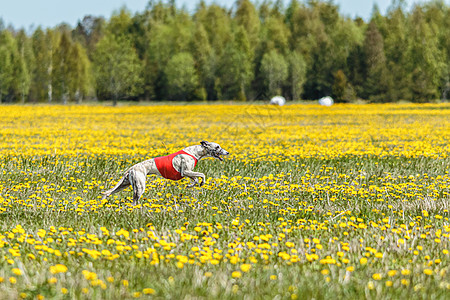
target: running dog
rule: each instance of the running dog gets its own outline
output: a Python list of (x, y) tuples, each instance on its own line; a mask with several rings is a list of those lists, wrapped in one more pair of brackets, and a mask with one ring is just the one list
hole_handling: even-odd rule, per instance
[[(203, 141), (198, 145), (190, 146), (182, 150), (167, 156), (152, 158), (136, 164), (129, 168), (124, 174), (120, 181), (111, 189), (102, 193), (104, 199), (126, 188), (131, 185), (133, 189), (133, 205), (136, 205), (145, 190), (146, 184), (146, 175), (155, 174), (160, 175), (165, 178), (172, 180), (179, 180), (184, 177), (190, 178), (193, 182), (187, 187), (192, 187), (198, 183), (201, 187), (205, 181), (205, 174), (198, 172), (194, 172), (193, 170), (199, 160), (206, 157), (212, 157), (223, 161), (222, 157), (230, 153), (222, 148), (218, 143)], [(199, 184), (198, 177), (203, 178)]]

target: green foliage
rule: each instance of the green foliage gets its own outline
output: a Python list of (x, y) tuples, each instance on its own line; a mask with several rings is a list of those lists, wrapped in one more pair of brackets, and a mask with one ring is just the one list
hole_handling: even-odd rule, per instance
[(66, 30), (59, 35), (57, 46), (52, 58), (52, 85), (54, 96), (57, 100), (61, 100), (64, 104), (71, 100), (75, 100), (79, 103), (82, 101), (83, 97), (89, 94), (92, 81), (91, 77), (90, 62), (84, 49), (79, 42), (74, 42)]
[(297, 100), (301, 99), (301, 95), (303, 91), (303, 86), (306, 80), (306, 63), (302, 55), (296, 51), (295, 51), (290, 54), (288, 58), (289, 72), (289, 82), (291, 91), (291, 95), (292, 99)]
[(385, 20), (385, 24), (386, 36), (384, 36), (385, 53), (387, 61), (387, 67), (390, 71), (388, 75), (389, 89), (389, 97), (391, 101), (410, 99), (412, 98), (412, 94), (410, 90), (411, 84), (411, 75), (407, 67), (408, 58), (405, 51), (408, 47), (410, 42), (407, 32), (407, 17), (401, 7), (389, 12)]
[(113, 98), (115, 104), (119, 97), (131, 97), (139, 95), (141, 84), (141, 76), (142, 68), (136, 53), (130, 41), (124, 37), (107, 34), (98, 42), (94, 57), (94, 71), (97, 87), (97, 94)]
[(262, 29), (262, 33), (263, 37), (261, 43), (262, 49), (266, 52), (268, 52), (275, 49), (276, 50), (284, 55), (288, 53), (290, 48), (289, 45), (290, 33), (286, 25), (281, 18), (269, 17), (266, 20)]
[(32, 74), (32, 78), (30, 90), (30, 98), (32, 102), (48, 100), (49, 92), (49, 87), (51, 83), (51, 75), (52, 53), (52, 43), (50, 43), (48, 37), (52, 33), (49, 31), (45, 32), (39, 27), (33, 34), (31, 38), (32, 48), (36, 63), (35, 67)]
[(148, 35), (148, 42), (145, 54), (145, 64), (144, 75), (146, 80), (145, 84), (145, 88), (151, 98), (163, 99), (167, 97), (169, 91), (166, 90), (166, 85), (164, 75), (164, 69), (171, 58), (175, 55), (182, 52), (189, 52), (191, 44), (193, 23), (187, 14), (180, 13), (179, 15), (173, 16), (170, 12), (170, 7), (160, 7), (158, 6), (155, 13), (162, 14), (162, 11), (168, 11), (164, 13), (165, 17), (160, 20), (151, 20), (151, 24)]
[(262, 60), (261, 67), (261, 71), (264, 75), (265, 82), (266, 84), (267, 92), (270, 97), (281, 94), (281, 91), (283, 83), (287, 78), (289, 73), (288, 65), (286, 61), (283, 56), (276, 51), (272, 50), (264, 55)]
[(3, 100), (4, 96), (12, 86), (14, 83), (14, 79), (13, 75), (14, 69), (14, 58), (17, 52), (17, 48), (14, 40), (12, 34), (8, 31), (4, 31), (0, 33), (0, 104)]
[[(282, 1), (264, 1), (238, 0), (230, 9), (201, 1), (192, 15), (184, 9), (177, 8), (174, 1), (165, 2), (157, 0), (150, 2), (144, 11), (133, 14), (123, 6), (108, 19), (86, 15), (73, 30), (67, 24), (51, 29), (38, 28), (28, 36), (25, 32), (0, 27), (1, 38), (0, 97), (1, 101), (78, 101), (85, 98), (109, 99), (113, 98), (155, 100), (168, 99), (263, 99), (274, 93), (280, 93), (288, 99), (315, 99), (332, 94), (336, 71), (341, 70), (347, 78), (346, 99), (360, 98), (378, 102), (405, 100), (420, 102), (450, 98), (450, 7), (442, 0), (417, 4), (408, 11), (405, 1), (393, 1), (386, 14), (382, 16), (376, 4), (373, 8), (371, 20), (367, 23), (361, 18), (350, 19), (339, 14), (338, 6), (331, 1), (305, 1), (291, 0), (285, 9)], [(173, 57), (182, 53), (189, 53), (194, 61), (196, 87), (182, 95), (167, 88), (173, 84), (167, 81), (166, 67)], [(132, 64), (128, 67), (122, 66), (126, 74), (134, 74), (116, 88), (106, 80), (105, 71), (99, 64), (107, 60), (98, 56), (106, 46), (114, 48), (111, 43), (119, 43), (125, 47), (122, 51), (125, 58), (117, 56), (108, 60), (118, 66), (123, 59)], [(275, 74), (269, 63), (272, 58), (281, 62), (279, 74)]]
[(225, 48), (217, 76), (219, 81), (216, 83), (216, 87), (219, 91), (219, 99), (231, 99), (246, 100), (245, 91), (251, 81), (253, 76), (252, 67), (252, 54), (247, 34), (243, 27), (239, 26), (237, 29), (233, 40), (229, 42)]
[(338, 70), (334, 75), (333, 94), (333, 95), (338, 102), (341, 102), (345, 100), (344, 97), (345, 92), (348, 82), (347, 84), (347, 79), (343, 71), (342, 70)]
[(248, 0), (238, 0), (237, 3), (238, 5), (235, 17), (237, 23), (243, 27), (247, 34), (249, 42), (252, 48), (253, 48), (257, 45), (260, 27), (260, 23), (259, 18), (254, 5)]
[[(202, 100), (211, 99), (213, 94), (212, 91), (214, 87), (214, 53), (209, 41), (207, 33), (203, 25), (201, 24), (196, 24), (193, 35), (192, 43), (191, 48), (191, 52), (195, 60), (195, 65), (199, 79), (199, 84), (201, 91), (198, 98)], [(210, 95), (208, 98), (208, 94)]]
[(172, 57), (168, 62), (164, 70), (165, 75), (167, 80), (167, 87), (169, 99), (174, 100), (191, 100), (194, 92), (198, 85), (198, 77), (195, 69), (194, 60), (191, 54), (186, 52), (182, 52)]
[(91, 74), (91, 65), (85, 50), (80, 43), (74, 43), (71, 48), (68, 63), (71, 71), (70, 74), (70, 79), (68, 83), (68, 89), (69, 95), (71, 99), (75, 99), (77, 103), (81, 103), (84, 96), (88, 96), (90, 94), (92, 81)]
[(64, 32), (60, 35), (58, 44), (54, 53), (53, 60), (54, 63), (52, 71), (52, 82), (54, 90), (54, 96), (58, 99), (62, 99), (63, 104), (66, 104), (68, 100), (69, 88), (69, 84), (72, 71), (74, 71), (69, 63), (71, 46), (72, 42), (69, 36), (68, 32)]
[(384, 52), (384, 43), (381, 35), (374, 21), (371, 21), (366, 32), (363, 48), (365, 72), (365, 80), (363, 84), (362, 97), (369, 99), (383, 101), (386, 97), (388, 83), (386, 82), (387, 76), (386, 58)]
[(131, 24), (132, 21), (130, 12), (124, 7), (117, 12), (113, 14), (106, 27), (106, 30), (109, 32), (119, 36), (125, 36), (129, 35)]
[(89, 15), (83, 18), (82, 21), (78, 23), (76, 27), (72, 32), (73, 40), (79, 42), (86, 51), (91, 59), (96, 45), (104, 33), (105, 21), (102, 17), (96, 17)]
[(444, 55), (439, 47), (439, 38), (437, 28), (433, 28), (425, 19), (424, 13), (421, 7), (416, 6), (411, 17), (412, 19), (410, 25), (409, 35), (411, 40), (408, 56), (410, 60), (410, 71), (412, 75), (412, 97), (414, 101), (419, 102), (435, 99), (439, 97), (439, 87), (445, 67)]
[(16, 92), (17, 96), (21, 101), (23, 103), (28, 95), (30, 90), (31, 82), (31, 75), (34, 70), (35, 66), (35, 60), (34, 55), (32, 49), (31, 41), (26, 35), (25, 30), (20, 30), (16, 38), (18, 47), (18, 55), (16, 59), (15, 65), (16, 75), (17, 80), (15, 80)]

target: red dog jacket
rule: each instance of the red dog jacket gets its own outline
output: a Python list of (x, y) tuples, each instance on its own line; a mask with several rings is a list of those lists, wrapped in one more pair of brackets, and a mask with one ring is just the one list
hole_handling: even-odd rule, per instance
[(189, 154), (182, 150), (178, 151), (178, 152), (171, 154), (167, 156), (158, 157), (154, 158), (155, 163), (158, 170), (163, 177), (167, 179), (175, 180), (179, 180), (183, 177), (180, 172), (177, 171), (173, 166), (172, 161), (174, 157), (181, 154), (185, 154), (191, 156), (194, 160), (195, 162), (194, 167), (195, 167), (198, 161), (193, 155)]

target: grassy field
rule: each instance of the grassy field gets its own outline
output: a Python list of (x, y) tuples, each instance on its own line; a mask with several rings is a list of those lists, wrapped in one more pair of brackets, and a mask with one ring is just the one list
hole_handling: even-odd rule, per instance
[[(104, 107), (98, 106), (0, 106), (0, 299), (117, 299), (146, 298), (189, 299), (274, 299), (376, 298), (447, 299), (450, 292), (450, 174), (450, 105), (434, 105), (338, 105), (328, 108), (311, 105), (291, 105), (280, 107), (257, 105), (201, 105)], [(138, 206), (132, 207), (130, 188), (103, 202), (98, 194), (118, 181), (126, 168), (141, 160), (174, 152), (202, 140), (215, 141), (232, 154), (222, 162), (210, 159), (201, 160), (195, 169), (207, 175), (206, 185), (187, 190), (188, 179), (174, 182), (152, 176), (148, 177), (146, 192)]]

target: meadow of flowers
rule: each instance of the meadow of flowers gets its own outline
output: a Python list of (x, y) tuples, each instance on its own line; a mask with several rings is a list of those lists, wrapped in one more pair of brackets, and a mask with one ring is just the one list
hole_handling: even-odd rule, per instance
[[(245, 299), (366, 298), (447, 298), (450, 293), (450, 156), (450, 104), (410, 105), (336, 105), (330, 108), (313, 105), (289, 105), (282, 107), (259, 105), (221, 105), (94, 106), (0, 106), (0, 298), (11, 299), (95, 299), (166, 298)], [(205, 186), (187, 189), (188, 179), (174, 182), (154, 176), (148, 176), (146, 191), (139, 205), (132, 207), (130, 188), (103, 201), (99, 193), (117, 182), (126, 168), (147, 158), (169, 154), (202, 140), (215, 141), (232, 154), (222, 162), (211, 159), (201, 160), (195, 169), (207, 175)]]

